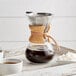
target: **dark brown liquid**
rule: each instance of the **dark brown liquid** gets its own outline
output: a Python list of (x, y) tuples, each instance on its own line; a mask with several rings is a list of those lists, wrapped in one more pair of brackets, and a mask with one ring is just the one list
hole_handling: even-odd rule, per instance
[(4, 62), (4, 64), (16, 64), (18, 62)]
[(50, 51), (45, 50), (47, 51), (43, 50), (38, 51), (36, 50), (32, 50), (27, 48), (26, 51), (26, 58), (30, 61), (36, 63), (45, 63), (50, 61), (50, 59), (51, 61), (54, 55), (52, 52), (53, 51), (48, 50)]

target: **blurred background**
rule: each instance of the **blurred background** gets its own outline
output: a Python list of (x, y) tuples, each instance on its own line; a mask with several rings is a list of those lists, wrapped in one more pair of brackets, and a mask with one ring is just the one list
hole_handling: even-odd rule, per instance
[(26, 11), (43, 12), (49, 12), (53, 14), (54, 14), (54, 16), (51, 23), (52, 23), (51, 35), (58, 41), (59, 45), (70, 48), (76, 50), (76, 0), (0, 0), (0, 46), (4, 49), (18, 48), (24, 46), (26, 44), (27, 44), (30, 33), (28, 26), (28, 22), (29, 23), (27, 18), (25, 14)]

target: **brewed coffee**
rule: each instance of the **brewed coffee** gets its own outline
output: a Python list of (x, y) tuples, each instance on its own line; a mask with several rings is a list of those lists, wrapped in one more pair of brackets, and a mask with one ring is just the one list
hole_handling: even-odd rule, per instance
[(34, 47), (36, 48), (36, 49), (32, 48), (34, 49), (27, 48), (26, 51), (26, 58), (30, 61), (36, 63), (45, 63), (50, 61), (50, 59), (51, 61), (54, 55), (54, 53), (50, 50), (46, 48), (45, 47), (44, 49), (45, 45), (43, 48), (43, 46), (41, 46), (42, 48), (37, 48), (35, 47), (39, 47), (39, 46)]
[(4, 64), (16, 64), (18, 62), (4, 62)]

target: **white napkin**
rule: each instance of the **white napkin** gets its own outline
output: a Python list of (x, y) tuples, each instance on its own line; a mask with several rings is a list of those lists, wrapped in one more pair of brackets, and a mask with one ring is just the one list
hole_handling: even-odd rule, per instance
[(76, 63), (76, 53), (70, 52), (67, 53), (62, 55), (57, 58), (58, 61), (75, 61)]

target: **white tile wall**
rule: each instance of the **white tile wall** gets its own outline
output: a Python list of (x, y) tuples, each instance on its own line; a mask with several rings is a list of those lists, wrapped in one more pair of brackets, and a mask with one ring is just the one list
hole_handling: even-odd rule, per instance
[(53, 26), (52, 27), (52, 35), (56, 37), (57, 40), (76, 40), (76, 33), (75, 35), (76, 29), (76, 17), (56, 17), (58, 18), (55, 17), (52, 21)]
[(27, 10), (38, 11), (42, 11), (51, 12), (57, 16), (76, 16), (76, 9), (75, 11), (76, 7), (76, 0), (0, 0), (0, 14), (1, 18), (3, 16), (25, 16), (25, 11)]
[[(28, 25), (28, 20), (25, 18), (0, 18), (0, 41), (27, 41), (29, 36), (30, 36), (30, 31)], [(54, 17), (52, 21), (52, 31), (51, 29), (52, 32), (51, 33), (56, 39), (61, 41), (62, 40), (76, 40), (76, 33), (75, 35), (76, 29), (76, 18), (75, 17), (69, 18), (71, 17)]]
[[(76, 33), (75, 35), (76, 29), (76, 9), (75, 11), (76, 7), (76, 0), (0, 0), (0, 40), (1, 42), (8, 41), (27, 41), (30, 34), (30, 31), (28, 31), (29, 27), (28, 29), (28, 21), (25, 15), (25, 12), (28, 10), (34, 11), (38, 12), (36, 11), (50, 12), (54, 14), (55, 16), (52, 21), (53, 27), (52, 25), (52, 30), (51, 34), (55, 37), (56, 41), (57, 39), (61, 45), (69, 47), (76, 49), (75, 46), (76, 48)], [(68, 40), (68, 44), (67, 42)]]

